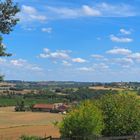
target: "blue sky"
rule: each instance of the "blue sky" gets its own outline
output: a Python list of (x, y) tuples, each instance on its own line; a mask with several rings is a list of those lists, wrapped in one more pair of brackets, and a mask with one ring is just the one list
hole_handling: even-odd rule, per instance
[(139, 8), (140, 4), (140, 0), (116, 0), (118, 1), (110, 0), (46, 0), (14, 0), (19, 4), (21, 11), (17, 16), (20, 18), (20, 21), (11, 34), (4, 36), (4, 43), (7, 48), (7, 51), (13, 53), (13, 56), (8, 58), (0, 58), (0, 66), (1, 64), (0, 72), (5, 75), (5, 79), (31, 80), (42, 81), (50, 80), (69, 81), (98, 81), (102, 82), (121, 81), (140, 81), (139, 72), (140, 74), (140, 25), (140, 12)]

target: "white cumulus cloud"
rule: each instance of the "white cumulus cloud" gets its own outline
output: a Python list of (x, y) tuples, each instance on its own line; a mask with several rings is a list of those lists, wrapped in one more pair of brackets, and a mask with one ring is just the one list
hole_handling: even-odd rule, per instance
[(122, 29), (124, 28), (120, 29), (120, 32), (125, 35), (130, 35), (131, 33), (131, 31), (130, 30)]
[(122, 48), (114, 48), (112, 49), (107, 51), (106, 53), (110, 54), (121, 55), (128, 55), (132, 53), (132, 51), (128, 49)]
[(91, 72), (95, 70), (91, 67), (79, 67), (81, 68), (77, 68), (77, 70), (85, 72)]
[(122, 37), (118, 37), (114, 35), (110, 35), (110, 40), (114, 42), (123, 43), (129, 43), (133, 41), (133, 39), (132, 38)]
[(23, 5), (22, 4), (21, 11), (18, 16), (19, 16), (20, 20), (20, 21), (25, 23), (26, 21), (26, 23), (29, 22), (38, 21), (39, 22), (43, 22), (47, 20), (47, 18), (44, 14), (40, 14), (42, 13), (40, 12), (35, 8), (31, 6)]
[(70, 58), (69, 53), (68, 51), (64, 50), (58, 50), (53, 52), (48, 49), (49, 48), (44, 48), (44, 52), (39, 55), (40, 58), (44, 58), (57, 59), (69, 59)]
[(95, 54), (91, 55), (91, 57), (97, 59), (101, 59), (105, 57), (103, 56), (98, 54)]
[(85, 59), (81, 58), (73, 58), (72, 61), (76, 63), (85, 63), (87, 61)]

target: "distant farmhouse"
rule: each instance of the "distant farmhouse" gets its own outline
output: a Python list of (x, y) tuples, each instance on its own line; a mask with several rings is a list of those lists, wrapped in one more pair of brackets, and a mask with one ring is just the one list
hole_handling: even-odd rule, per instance
[(32, 111), (35, 112), (52, 112), (50, 111), (54, 109), (54, 105), (52, 104), (35, 104), (34, 106), (33, 104)]

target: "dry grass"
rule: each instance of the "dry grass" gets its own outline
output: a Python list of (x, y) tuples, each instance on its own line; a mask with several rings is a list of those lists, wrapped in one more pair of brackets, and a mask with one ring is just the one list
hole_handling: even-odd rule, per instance
[(54, 137), (58, 137), (60, 136), (59, 131), (57, 128), (52, 125), (43, 125), (45, 126), (41, 125), (43, 126), (33, 125), (35, 126), (22, 126), (10, 128), (0, 129), (0, 140), (19, 140), (19, 137), (22, 135), (40, 136), (42, 137), (46, 136), (50, 136), (50, 135)]
[[(30, 94), (32, 90), (23, 90), (19, 91), (13, 90), (8, 90), (9, 93), (13, 93), (14, 92), (16, 94), (20, 93), (21, 94)], [(0, 90), (0, 94), (7, 94), (7, 90)], [(34, 90), (34, 93), (37, 93), (37, 90)]]
[(22, 135), (28, 135), (45, 136), (49, 136), (51, 135), (55, 137), (59, 136), (59, 130), (55, 127), (53, 126), (53, 122), (55, 121), (59, 121), (62, 119), (62, 115), (60, 114), (42, 113), (24, 112), (19, 112), (21, 113), (15, 112), (13, 107), (7, 107), (5, 108), (0, 108), (0, 140), (18, 140), (18, 138)]
[(92, 86), (94, 87), (89, 87), (89, 89), (100, 90), (113, 90), (122, 91), (127, 89), (119, 88), (108, 87), (100, 86)]

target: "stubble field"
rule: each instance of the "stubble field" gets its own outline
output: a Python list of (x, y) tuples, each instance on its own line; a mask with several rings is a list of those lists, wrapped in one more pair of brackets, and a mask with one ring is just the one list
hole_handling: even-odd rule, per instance
[(61, 114), (43, 113), (25, 112), (14, 112), (14, 108), (12, 107), (7, 107), (3, 108), (0, 108), (0, 140), (19, 140), (19, 137), (22, 135), (26, 135), (45, 136), (50, 136), (58, 137), (60, 136), (58, 128), (53, 125), (53, 122), (57, 121), (61, 121), (62, 117), (62, 115)]

